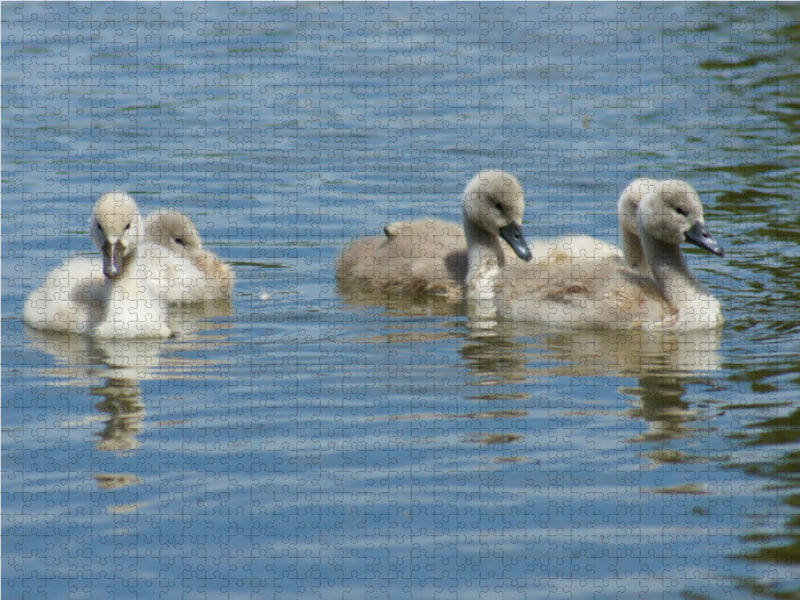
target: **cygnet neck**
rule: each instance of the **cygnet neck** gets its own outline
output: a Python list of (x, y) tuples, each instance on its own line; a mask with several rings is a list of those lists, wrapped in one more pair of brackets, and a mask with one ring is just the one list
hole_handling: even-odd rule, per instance
[(639, 236), (623, 225), (621, 228), (621, 240), (623, 253), (626, 261), (630, 268), (635, 271), (640, 271), (646, 262), (641, 242)]
[(698, 283), (687, 264), (679, 246), (658, 239), (648, 233), (642, 228), (640, 232), (640, 237), (646, 259), (653, 277), (660, 289), (664, 298), (672, 309), (677, 311), (688, 296), (699, 293), (707, 295), (706, 291)]
[(464, 228), (468, 251), (468, 269), (466, 281), (467, 285), (466, 295), (469, 300), (485, 300), (494, 298), (494, 285), (499, 274), (504, 265), (504, 261), (502, 247), (498, 236), (491, 233), (480, 227), (464, 214)]

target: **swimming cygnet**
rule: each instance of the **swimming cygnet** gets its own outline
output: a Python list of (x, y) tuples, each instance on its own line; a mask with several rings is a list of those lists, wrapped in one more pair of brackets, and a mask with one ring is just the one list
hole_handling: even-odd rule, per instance
[[(467, 263), (467, 243), (463, 228), (459, 224), (430, 219), (422, 219), (409, 222), (401, 221), (387, 224), (384, 228), (385, 237), (376, 236), (365, 238), (351, 245), (343, 251), (337, 265), (337, 274), (341, 282), (364, 289), (441, 295), (453, 300), (463, 300), (466, 285)], [(618, 262), (622, 259), (622, 251), (614, 245), (583, 235), (535, 240), (529, 247), (533, 256), (539, 260), (559, 260), (587, 256)], [(507, 172), (487, 170), (481, 173), (468, 184), (465, 192), (474, 193), (483, 184), (487, 190), (492, 179), (505, 178), (514, 191), (509, 197), (515, 196), (524, 211), (524, 195), (517, 179)], [(505, 264), (518, 260), (510, 246), (502, 245)]]
[(459, 225), (433, 219), (424, 219), (408, 222), (389, 223), (384, 229), (385, 236), (370, 236), (354, 242), (342, 251), (336, 266), (337, 277), (342, 284), (369, 291), (373, 291), (443, 296), (454, 301), (460, 299), (466, 272), (466, 239)]
[(525, 262), (532, 260), (532, 253), (526, 242), (521, 226), (525, 205), (522, 189), (517, 179), (511, 174), (498, 170), (486, 170), (475, 175), (466, 186), (462, 201), (462, 215), (465, 235), (467, 240), (468, 266), (465, 284), (466, 300), (473, 302), (494, 301), (496, 284), (502, 280), (506, 262), (501, 240), (505, 241), (514, 253)]
[(636, 213), (642, 250), (652, 279), (614, 262), (587, 256), (571, 256), (559, 261), (537, 260), (529, 265), (517, 264), (494, 278), (495, 301), (499, 313), (516, 319), (530, 319), (563, 326), (660, 329), (671, 328), (687, 329), (710, 328), (720, 325), (723, 319), (719, 302), (697, 282), (686, 263), (679, 245), (684, 240), (721, 256), (724, 252), (705, 226), (700, 198), (688, 183), (676, 179), (646, 185), (648, 190), (642, 198)]
[(148, 283), (149, 278), (146, 266), (138, 255), (138, 248), (144, 238), (137, 203), (127, 194), (119, 191), (103, 194), (93, 207), (90, 225), (91, 239), (102, 254), (102, 261), (90, 259), (73, 259), (54, 269), (48, 276), (43, 286), (31, 293), (23, 306), (23, 319), (29, 325), (37, 329), (86, 334), (100, 338), (157, 338), (170, 336), (166, 306)]
[(203, 246), (200, 235), (191, 219), (184, 214), (177, 211), (164, 209), (148, 216), (145, 222), (145, 239), (149, 243), (142, 252), (142, 257), (152, 274), (161, 294), (171, 303), (191, 303), (230, 298), (235, 278), (232, 268), (222, 261), (214, 254)]
[[(393, 222), (384, 227), (385, 237), (377, 236), (367, 237), (352, 244), (343, 251), (337, 263), (337, 276), (342, 283), (368, 290), (440, 295), (456, 301), (465, 298), (467, 275), (467, 236), (460, 225), (433, 219), (422, 219), (409, 222)], [(524, 244), (520, 223), (524, 208), (524, 195), (520, 184), (514, 176), (499, 170), (481, 172), (471, 180), (465, 188), (464, 197), (470, 199), (469, 212), (505, 212), (505, 218), (500, 227), (516, 223), (516, 233), (523, 241), (518, 247), (524, 256), (531, 253)], [(506, 230), (511, 237), (511, 228)]]

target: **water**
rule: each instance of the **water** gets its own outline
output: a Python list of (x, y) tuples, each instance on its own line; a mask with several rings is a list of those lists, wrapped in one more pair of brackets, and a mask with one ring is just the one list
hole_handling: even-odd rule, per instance
[[(798, 152), (800, 12), (795, 4), (546, 5), (542, 4), (2, 4), (3, 21), (3, 335), (3, 595), (12, 598), (160, 597), (445, 598), (739, 598), (800, 596), (798, 417), (800, 410)], [(583, 232), (616, 242), (615, 198), (634, 176), (683, 177), (699, 189), (707, 222), (727, 251), (724, 260), (687, 249), (694, 271), (725, 306), (727, 324), (720, 334), (640, 336), (563, 332), (506, 324), (487, 332), (471, 326), (459, 306), (349, 295), (336, 287), (333, 266), (339, 249), (355, 236), (378, 233), (385, 222), (428, 215), (458, 221), (460, 189), (477, 170), (499, 166), (519, 176), (527, 195), (526, 234), (531, 237)], [(234, 264), (238, 278), (232, 304), (183, 311), (181, 336), (162, 342), (97, 342), (39, 334), (20, 323), (23, 298), (66, 256), (94, 254), (86, 230), (89, 208), (96, 197), (114, 187), (131, 192), (146, 212), (166, 204), (192, 214), (209, 247)]]

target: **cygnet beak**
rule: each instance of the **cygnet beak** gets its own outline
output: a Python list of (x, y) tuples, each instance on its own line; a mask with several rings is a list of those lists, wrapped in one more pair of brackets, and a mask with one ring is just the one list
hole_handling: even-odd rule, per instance
[(518, 257), (528, 262), (532, 259), (532, 253), (527, 243), (521, 228), (517, 223), (513, 222), (499, 229), (499, 234), (511, 247)]
[(697, 221), (689, 230), (685, 232), (685, 240), (701, 248), (720, 256), (724, 256), (724, 250), (718, 243), (703, 222)]

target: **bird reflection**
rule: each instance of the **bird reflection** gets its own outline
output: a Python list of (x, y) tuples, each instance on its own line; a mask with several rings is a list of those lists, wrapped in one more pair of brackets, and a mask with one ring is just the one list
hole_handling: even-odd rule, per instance
[(374, 291), (366, 291), (348, 285), (340, 279), (337, 283), (337, 290), (346, 308), (359, 309), (366, 307), (380, 307), (385, 309), (389, 315), (395, 315), (417, 316), (422, 315), (445, 316), (456, 316), (462, 313), (461, 304), (442, 297), (434, 296), (423, 296)]
[[(686, 437), (686, 424), (698, 419), (697, 412), (684, 400), (687, 382), (698, 373), (718, 371), (721, 367), (719, 351), (721, 330), (685, 332), (666, 331), (558, 330), (516, 322), (479, 318), (468, 321), (468, 333), (460, 350), (461, 355), (479, 385), (494, 385), (485, 395), (494, 399), (505, 394), (510, 398), (519, 388), (518, 383), (551, 376), (600, 378), (635, 377), (639, 385), (620, 388), (621, 392), (637, 399), (638, 407), (627, 412), (630, 417), (641, 418), (649, 428), (634, 441), (660, 442)], [(691, 460), (687, 457), (654, 450), (650, 458), (656, 462)], [(504, 388), (512, 383), (510, 391)]]
[[(638, 435), (633, 441), (638, 442), (662, 442), (687, 436), (686, 424), (699, 419), (698, 414), (684, 399), (686, 387), (680, 378), (665, 376), (647, 375), (640, 378), (638, 387), (625, 388), (621, 390), (639, 399), (639, 407), (628, 411), (629, 417), (640, 418), (648, 424), (648, 430)], [(656, 448), (650, 455), (655, 462), (683, 462), (689, 458), (683, 453), (665, 451)]]
[[(502, 319), (493, 314), (465, 313), (463, 305), (426, 299), (370, 294), (357, 294), (349, 290), (344, 296), (345, 304), (357, 308), (382, 305), (386, 311), (374, 319), (382, 327), (363, 339), (371, 343), (424, 343), (455, 337), (463, 339), (459, 353), (471, 376), (470, 382), (479, 392), (466, 397), (488, 407), (511, 401), (516, 406), (531, 400), (526, 384), (532, 380), (556, 377), (602, 379), (635, 378), (639, 384), (620, 387), (620, 392), (635, 399), (637, 407), (628, 411), (628, 416), (642, 419), (649, 428), (636, 441), (661, 442), (686, 436), (686, 424), (698, 419), (697, 414), (685, 400), (687, 384), (699, 374), (721, 370), (720, 346), (722, 329), (684, 331), (674, 330), (653, 331), (604, 329), (600, 330), (549, 328), (546, 324)], [(677, 460), (682, 458), (654, 450), (651, 458), (655, 461)], [(452, 317), (437, 322), (408, 320), (419, 315)], [(481, 410), (475, 414), (503, 414), (502, 410)]]
[[(140, 381), (164, 377), (184, 379), (191, 378), (193, 372), (200, 374), (210, 361), (179, 359), (175, 350), (192, 350), (201, 347), (207, 353), (212, 331), (230, 327), (226, 320), (208, 321), (209, 317), (223, 317), (231, 314), (231, 304), (225, 300), (194, 306), (174, 307), (170, 314), (170, 327), (181, 332), (180, 337), (170, 340), (118, 339), (101, 340), (84, 336), (69, 335), (26, 329), (27, 338), (31, 348), (52, 357), (54, 361), (43, 361), (43, 372), (51, 381), (48, 385), (84, 386), (92, 396), (100, 397), (95, 406), (104, 426), (93, 443), (95, 449), (102, 452), (123, 453), (137, 450), (141, 446), (140, 438), (146, 413), (146, 403), (140, 387)], [(127, 473), (93, 473), (98, 489), (114, 489), (136, 484), (139, 480), (135, 475)], [(171, 353), (165, 354), (164, 349), (168, 344)]]
[(462, 349), (462, 355), (472, 369), (483, 375), (495, 365), (505, 381), (523, 380), (534, 375), (596, 376), (673, 377), (703, 371), (715, 371), (720, 369), (721, 361), (719, 354), (721, 330), (685, 332), (663, 331), (570, 330), (552, 329), (515, 322), (482, 319), (468, 323), (468, 334)]
[(529, 375), (526, 362), (526, 350), (525, 345), (507, 331), (497, 328), (497, 323), (491, 320), (472, 321), (468, 322), (469, 334), (460, 350), (461, 355), (480, 384), (519, 382), (525, 381)]
[(111, 377), (106, 380), (105, 385), (91, 388), (91, 393), (104, 398), (94, 406), (101, 412), (108, 415), (104, 428), (99, 435), (100, 439), (95, 443), (95, 449), (114, 452), (134, 450), (140, 446), (137, 436), (142, 428), (142, 422), (145, 416), (145, 407), (142, 401), (138, 382), (134, 379)]

